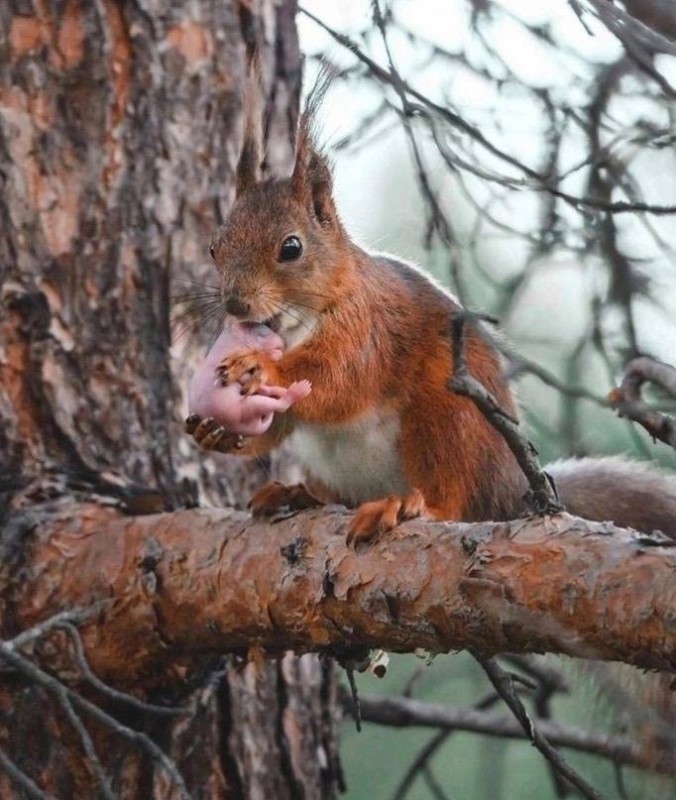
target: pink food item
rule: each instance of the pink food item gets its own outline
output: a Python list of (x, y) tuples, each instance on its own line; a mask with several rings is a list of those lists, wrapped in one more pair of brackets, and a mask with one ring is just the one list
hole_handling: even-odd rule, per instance
[(256, 394), (242, 395), (240, 382), (236, 382), (224, 387), (217, 383), (215, 370), (224, 357), (238, 350), (253, 348), (266, 352), (274, 360), (281, 358), (284, 348), (284, 343), (280, 336), (263, 324), (254, 324), (228, 319), (222, 332), (204, 359), (198, 366), (189, 384), (189, 413), (205, 418), (212, 417), (229, 432), (246, 436), (257, 436), (268, 430), (276, 413), (286, 411), (290, 406), (310, 393), (311, 385), (309, 381), (295, 382), (288, 387), (263, 385)]

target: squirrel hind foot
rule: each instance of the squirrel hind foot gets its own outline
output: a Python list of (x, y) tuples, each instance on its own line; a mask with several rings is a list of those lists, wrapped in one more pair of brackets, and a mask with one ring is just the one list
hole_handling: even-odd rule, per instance
[(281, 518), (295, 514), (303, 510), (323, 506), (323, 502), (312, 494), (302, 483), (291, 485), (286, 485), (276, 481), (267, 484), (255, 493), (248, 505), (254, 518), (268, 518), (272, 517)]
[(348, 527), (347, 538), (348, 546), (356, 547), (361, 543), (371, 543), (384, 534), (389, 532), (402, 522), (418, 518), (427, 518), (431, 516), (421, 491), (415, 488), (410, 494), (404, 496), (392, 495), (380, 500), (363, 503), (358, 507)]

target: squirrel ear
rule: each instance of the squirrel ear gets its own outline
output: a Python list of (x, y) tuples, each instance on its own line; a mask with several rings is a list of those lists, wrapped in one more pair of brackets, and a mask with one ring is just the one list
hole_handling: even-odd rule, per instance
[(326, 226), (333, 224), (336, 218), (336, 213), (332, 193), (332, 176), (330, 167), (326, 156), (318, 152), (309, 144), (309, 152), (298, 151), (294, 171), (291, 179), (293, 192), (297, 199), (313, 213), (319, 223)]
[(322, 225), (332, 225), (337, 217), (332, 195), (332, 175), (329, 160), (316, 144), (316, 114), (335, 74), (329, 65), (325, 65), (321, 70), (307, 100), (304, 111), (300, 117), (296, 139), (296, 160), (291, 180), (293, 193), (299, 201), (305, 205)]
[(244, 132), (242, 148), (236, 170), (236, 196), (238, 197), (260, 181), (263, 156), (263, 101), (261, 88), (260, 65), (255, 54), (249, 64), (249, 70), (244, 89), (243, 98)]

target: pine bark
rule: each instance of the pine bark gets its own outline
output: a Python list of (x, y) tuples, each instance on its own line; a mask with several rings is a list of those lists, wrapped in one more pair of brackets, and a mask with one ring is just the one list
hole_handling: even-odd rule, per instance
[[(216, 283), (206, 256), (210, 232), (225, 217), (233, 195), (235, 163), (241, 138), (241, 91), (247, 52), (258, 49), (267, 106), (268, 162), (272, 169), (289, 169), (300, 82), (300, 59), (294, 21), (296, 0), (165, 0), (4, 0), (0, 7), (0, 514), (2, 638), (14, 636), (24, 623), (11, 598), (44, 528), (26, 529), (25, 519), (54, 500), (77, 515), (83, 498), (103, 509), (117, 504), (131, 513), (181, 508), (198, 498), (241, 505), (263, 475), (235, 460), (199, 455), (182, 432), (187, 354), (182, 343), (171, 346), (170, 295), (186, 290), (182, 279)], [(193, 796), (204, 798), (332, 797), (337, 786), (331, 676), (313, 657), (236, 666), (208, 654), (191, 674), (173, 684), (174, 702), (196, 701), (194, 715), (169, 722), (138, 714), (125, 720), (151, 734), (175, 759)], [(5, 670), (0, 681), (0, 747), (52, 798), (99, 797), (99, 788), (71, 726), (54, 699), (22, 677)], [(174, 791), (160, 771), (134, 748), (87, 721), (117, 797), (126, 798), (173, 798)], [(0, 797), (26, 796), (0, 768)], [(142, 643), (129, 636), (123, 643), (130, 655)], [(108, 544), (113, 560), (121, 543), (112, 538)]]
[[(25, 514), (24, 527), (34, 529), (30, 560), (25, 562), (21, 582), (13, 582), (12, 605), (21, 614), (22, 628), (29, 628), (64, 610), (104, 604), (96, 618), (81, 625), (85, 648), (96, 673), (119, 686), (137, 689), (160, 685), (173, 688), (178, 674), (198, 670), (207, 653), (233, 652), (256, 659), (293, 649), (299, 652), (318, 651), (348, 659), (375, 647), (391, 652), (474, 650), (481, 654), (550, 652), (590, 659), (624, 662), (642, 668), (676, 672), (676, 635), (669, 620), (676, 601), (676, 548), (672, 541), (562, 514), (548, 518), (468, 524), (412, 521), (358, 552), (345, 543), (346, 510), (314, 510), (268, 525), (229, 509), (196, 509), (132, 517), (91, 504), (80, 507), (73, 520), (73, 504), (60, 509)], [(111, 553), (110, 540), (121, 542), (119, 552)]]

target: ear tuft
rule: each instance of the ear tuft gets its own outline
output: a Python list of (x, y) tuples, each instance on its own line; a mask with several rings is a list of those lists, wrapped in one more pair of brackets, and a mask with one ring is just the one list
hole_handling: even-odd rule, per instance
[(244, 87), (243, 98), (244, 132), (242, 148), (236, 171), (236, 196), (238, 197), (260, 181), (263, 156), (263, 109), (264, 105), (262, 94), (260, 64), (255, 52), (248, 64), (248, 72)]
[(294, 195), (316, 218), (321, 225), (328, 226), (333, 225), (337, 217), (332, 195), (332, 174), (329, 159), (317, 144), (317, 113), (335, 75), (333, 68), (324, 64), (306, 102), (303, 112), (300, 117), (296, 139), (296, 159), (291, 181)]

